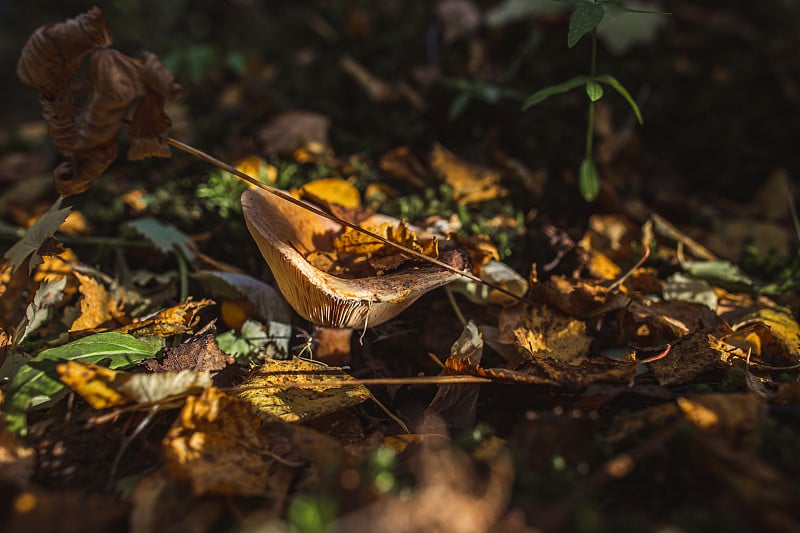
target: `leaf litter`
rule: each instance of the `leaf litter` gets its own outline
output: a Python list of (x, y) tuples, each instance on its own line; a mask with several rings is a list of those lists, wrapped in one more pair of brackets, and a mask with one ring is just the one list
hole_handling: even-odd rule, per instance
[[(278, 238), (329, 280), (369, 280), (362, 296), (345, 295), (363, 314), (359, 320), (333, 323), (303, 308), (307, 282), (283, 283), (279, 257), (267, 269), (250, 242), (227, 221), (218, 226), (165, 215), (148, 191), (135, 204), (137, 242), (122, 233), (112, 263), (100, 253), (90, 268), (54, 240), (70, 209), (56, 204), (6, 254), (0, 297), (0, 376), (0, 475), (13, 530), (29, 529), (30, 518), (69, 515), (76, 507), (64, 489), (88, 490), (98, 498), (85, 504), (108, 512), (79, 520), (90, 531), (116, 521), (138, 532), (169, 527), (211, 532), (222, 524), (283, 530), (465, 531), (644, 530), (658, 525), (692, 529), (681, 513), (721, 522), (726, 514), (742, 519), (740, 528), (796, 529), (797, 425), (799, 338), (796, 297), (724, 259), (742, 257), (741, 249), (720, 253), (720, 238), (705, 227), (676, 224), (623, 193), (622, 178), (639, 164), (625, 128), (616, 128), (602, 100), (599, 105), (603, 172), (602, 213), (579, 214), (552, 191), (576, 178), (568, 170), (535, 166), (507, 133), (489, 132), (479, 154), (444, 128), (422, 142), (393, 134), (369, 155), (337, 156), (333, 149), (353, 141), (344, 116), (324, 101), (310, 107), (328, 112), (253, 106), (263, 125), (249, 140), (230, 127), (231, 157), (258, 152), (238, 168), (336, 217), (362, 224), (375, 234), (429, 258), (461, 258), (447, 275), (405, 301), (405, 296), (376, 296), (379, 285), (416, 290), (439, 268), (353, 228), (317, 233), (303, 223)], [(115, 50), (100, 9), (35, 31), (20, 57), (18, 75), (38, 90), (52, 140), (68, 161), (55, 170), (59, 194), (117, 194), (131, 183), (112, 167), (120, 130), (127, 130), (128, 158), (170, 157), (168, 105), (180, 89), (160, 59), (146, 52), (134, 59)], [(506, 1), (483, 13), (477, 2), (437, 1), (429, 50), (428, 78), (419, 66), (405, 76), (342, 43), (373, 38), (387, 11), (347, 6), (348, 24), (335, 28), (318, 13), (303, 15), (330, 52), (310, 41), (295, 66), (327, 58), (333, 77), (358, 86), (348, 97), (351, 107), (393, 125), (441, 105), (444, 75), (475, 75), (485, 91), (493, 83), (515, 83), (513, 67), (486, 53), (499, 37), (479, 30), (483, 23), (498, 27), (520, 18), (544, 33), (565, 12)], [(245, 100), (275, 81), (275, 66), (248, 59), (234, 88)], [(755, 225), (788, 220), (762, 207), (736, 205)], [(652, 38), (653, 25), (613, 42), (616, 51)], [(496, 228), (523, 227), (502, 258)], [(756, 234), (729, 224), (736, 248)], [(146, 275), (137, 286), (127, 285), (129, 262)], [(237, 247), (237, 258), (219, 257), (224, 240)], [(466, 106), (457, 120), (474, 120), (480, 113)], [(289, 218), (269, 218), (268, 228), (295, 223)], [(118, 510), (107, 496), (114, 492), (127, 504)], [(102, 225), (87, 215), (89, 237)], [(440, 52), (462, 66), (436, 62)], [(431, 148), (427, 166), (415, 154)], [(257, 213), (283, 204), (255, 204)], [(386, 314), (374, 313), (383, 304), (396, 306)], [(215, 320), (232, 330), (217, 334)]]

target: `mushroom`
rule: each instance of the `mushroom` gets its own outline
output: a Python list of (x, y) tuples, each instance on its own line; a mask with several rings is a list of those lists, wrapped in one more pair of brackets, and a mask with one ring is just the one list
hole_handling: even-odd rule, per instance
[[(270, 268), (283, 295), (298, 314), (315, 325), (342, 328), (363, 328), (377, 325), (392, 319), (427, 292), (460, 278), (460, 274), (429, 263), (407, 265), (385, 275), (346, 279), (327, 273), (312, 265), (306, 258), (311, 253), (333, 250), (333, 239), (344, 229), (339, 224), (284, 200), (266, 191), (252, 189), (244, 192), (241, 199), (244, 217), (248, 228)], [(460, 270), (468, 269), (468, 261), (460, 249), (441, 251), (439, 259)]]

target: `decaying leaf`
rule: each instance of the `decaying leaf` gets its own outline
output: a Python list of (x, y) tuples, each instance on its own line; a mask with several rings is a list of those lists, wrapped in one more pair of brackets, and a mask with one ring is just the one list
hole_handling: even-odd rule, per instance
[(64, 289), (67, 282), (66, 277), (62, 277), (49, 280), (41, 284), (36, 291), (32, 300), (26, 308), (25, 315), (24, 324), (20, 325), (15, 332), (12, 344), (16, 345), (23, 341), (28, 335), (44, 324), (50, 313), (50, 307), (62, 301), (64, 297)]
[(745, 350), (751, 349), (753, 354), (763, 361), (778, 366), (788, 366), (800, 363), (800, 327), (789, 308), (777, 306), (770, 308), (761, 308), (746, 316), (734, 327), (735, 333), (729, 336), (724, 340)]
[(214, 301), (207, 299), (195, 301), (190, 297), (177, 305), (160, 311), (153, 316), (139, 320), (117, 329), (119, 332), (144, 336), (154, 336), (166, 337), (189, 332), (201, 320), (197, 313), (206, 307), (214, 305)]
[(171, 475), (179, 479), (188, 481), (195, 495), (214, 494), (263, 497), (268, 496), (282, 498), (291, 479), (291, 470), (281, 458), (290, 452), (288, 442), (274, 441), (263, 431), (261, 421), (252, 411), (248, 403), (211, 387), (199, 397), (189, 397), (177, 420), (163, 440), (164, 460)]
[(80, 304), (80, 314), (71, 324), (69, 331), (74, 332), (93, 329), (107, 322), (119, 313), (118, 303), (106, 289), (102, 283), (93, 277), (75, 272), (74, 274), (80, 283), (79, 292), (83, 295)]
[(61, 381), (84, 398), (95, 409), (101, 409), (133, 403), (149, 403), (175, 396), (197, 393), (212, 386), (209, 371), (182, 370), (177, 372), (166, 372), (154, 374), (134, 374), (113, 370), (90, 363), (75, 361), (68, 361), (56, 367)]
[(582, 321), (552, 310), (547, 306), (532, 305), (523, 303), (505, 309), (500, 319), (500, 340), (515, 340), (517, 348), (526, 358), (535, 359), (542, 357), (555, 359), (577, 365), (586, 357), (592, 340), (586, 333), (586, 324)]
[[(246, 379), (237, 392), (237, 396), (251, 405), (266, 420), (281, 420), (287, 422), (297, 422), (310, 420), (326, 414), (358, 405), (371, 397), (370, 392), (362, 385), (356, 385), (355, 380), (339, 368), (327, 367), (298, 359), (283, 361), (269, 360)], [(326, 382), (339, 382), (342, 381), (354, 381), (353, 386), (327, 385)]]
[(704, 373), (723, 367), (737, 357), (742, 360), (746, 359), (746, 354), (736, 347), (721, 340), (706, 329), (700, 329), (682, 337), (672, 345), (670, 351), (665, 357), (650, 363), (650, 367), (659, 383), (664, 386), (691, 382), (696, 377)]
[(424, 189), (426, 186), (426, 178), (427, 172), (424, 166), (414, 154), (410, 150), (407, 146), (402, 146), (391, 150), (382, 155), (379, 162), (380, 169), (398, 179), (418, 189)]
[[(389, 271), (395, 270), (410, 259), (404, 255), (398, 249), (378, 241), (351, 228), (347, 229), (333, 240), (333, 251), (337, 262), (328, 271), (342, 277), (363, 277), (373, 275), (382, 275)], [(410, 229), (407, 223), (401, 222), (397, 224), (387, 223), (376, 226), (361, 225), (371, 231), (391, 241), (434, 258), (439, 257), (438, 241), (436, 237), (418, 238), (415, 232)], [(322, 265), (315, 262), (316, 267)]]
[(27, 412), (31, 407), (63, 397), (65, 390), (64, 385), (56, 379), (56, 366), (63, 361), (78, 361), (94, 363), (105, 360), (109, 360), (109, 367), (113, 369), (129, 366), (153, 357), (164, 346), (161, 339), (141, 339), (115, 332), (108, 332), (85, 337), (61, 346), (44, 350), (17, 371), (12, 381), (6, 390), (7, 398), (2, 407), (6, 417), (8, 429), (16, 434), (25, 435), (27, 431)]
[(436, 143), (430, 156), (430, 165), (439, 178), (453, 189), (454, 200), (460, 204), (476, 203), (506, 196), (508, 191), (500, 185), (501, 174), (493, 169), (463, 162), (452, 153), (441, 145)]
[(330, 120), (326, 116), (316, 113), (304, 111), (288, 111), (275, 116), (267, 125), (262, 128), (259, 134), (259, 138), (262, 144), (262, 154), (267, 155), (275, 154), (284, 155), (292, 155), (296, 150), (305, 149), (318, 155), (326, 151), (329, 145), (328, 138), (328, 132), (330, 125)]
[[(165, 101), (176, 97), (180, 89), (165, 66), (152, 54), (146, 53), (141, 58), (133, 59), (110, 48), (111, 38), (100, 9), (95, 7), (85, 14), (62, 23), (42, 27), (35, 31), (22, 51), (17, 70), (20, 79), (40, 91), (43, 114), (48, 121), (52, 138), (60, 152), (72, 159), (58, 166), (55, 172), (56, 186), (63, 196), (83, 192), (101, 175), (116, 157), (118, 149), (116, 137), (129, 108), (138, 99), (131, 129), (131, 158), (139, 158), (151, 156), (168, 157), (167, 135), (171, 124), (163, 108)], [(82, 108), (75, 103), (71, 83), (87, 53), (91, 54), (87, 81), (88, 95)]]
[(159, 364), (155, 359), (144, 362), (148, 369), (155, 372), (178, 372), (183, 370), (206, 371), (218, 371), (233, 363), (233, 358), (222, 351), (218, 345), (213, 334), (208, 334), (195, 337), (176, 346), (165, 349), (162, 363)]
[(561, 276), (551, 276), (546, 283), (534, 283), (531, 293), (531, 299), (541, 298), (548, 304), (568, 315), (584, 319), (596, 317), (615, 310), (623, 308), (630, 303), (631, 297), (617, 290), (611, 290), (600, 282), (589, 280), (576, 280)]
[(4, 253), (4, 257), (8, 259), (11, 267), (16, 270), (30, 257), (28, 264), (30, 274), (42, 261), (42, 255), (38, 252), (48, 239), (52, 237), (69, 215), (71, 208), (63, 208), (59, 209), (61, 200), (59, 198), (48, 211), (44, 214), (28, 229), (23, 237)]
[[(475, 425), (478, 396), (480, 389), (480, 384), (447, 384), (438, 386), (436, 394), (425, 412), (425, 421), (423, 425), (426, 433), (455, 434), (470, 430)], [(479, 331), (474, 322), (470, 321), (465, 326), (460, 337), (452, 345), (449, 359), (458, 359), (476, 367), (480, 364), (483, 353), (483, 340)], [(443, 420), (447, 428), (435, 428), (433, 421)]]

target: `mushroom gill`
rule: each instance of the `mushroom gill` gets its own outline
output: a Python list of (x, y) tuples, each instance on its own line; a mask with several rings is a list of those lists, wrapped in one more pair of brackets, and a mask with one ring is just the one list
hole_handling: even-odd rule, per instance
[[(343, 230), (339, 224), (303, 209), (262, 190), (251, 189), (244, 192), (241, 199), (244, 217), (248, 228), (270, 268), (283, 295), (299, 315), (316, 325), (343, 328), (359, 328), (378, 325), (395, 317), (425, 293), (458, 279), (461, 275), (431, 264), (415, 263), (383, 275), (348, 279), (332, 275), (310, 264), (305, 258), (313, 252), (323, 252), (332, 250), (332, 240)], [(468, 268), (467, 258), (459, 249), (441, 251), (439, 259), (461, 270)]]

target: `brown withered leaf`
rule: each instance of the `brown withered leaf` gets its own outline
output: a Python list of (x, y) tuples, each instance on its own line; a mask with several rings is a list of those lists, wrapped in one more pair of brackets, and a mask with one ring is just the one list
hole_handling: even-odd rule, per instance
[(212, 494), (283, 498), (292, 476), (292, 470), (282, 458), (290, 452), (289, 442), (273, 441), (262, 428), (262, 423), (247, 403), (212, 387), (208, 389), (199, 397), (189, 397), (179, 416), (163, 440), (164, 460), (170, 474), (178, 479), (188, 481), (195, 495)]
[(152, 53), (144, 52), (140, 60), (141, 68), (139, 72), (139, 78), (143, 86), (143, 96), (135, 110), (129, 130), (128, 138), (130, 145), (128, 153), (128, 159), (135, 160), (151, 157), (171, 157), (171, 151), (167, 143), (168, 135), (172, 124), (164, 109), (165, 103), (176, 98), (181, 90), (181, 86), (175, 83), (172, 74), (160, 60)]
[(599, 281), (571, 279), (563, 276), (552, 276), (544, 283), (535, 283), (531, 291), (531, 298), (536, 302), (538, 294), (547, 303), (568, 315), (584, 319), (596, 317), (615, 310), (623, 308), (630, 303), (631, 297), (617, 290), (611, 290)]
[[(480, 388), (479, 384), (446, 384), (438, 386), (436, 394), (425, 411), (425, 419), (423, 423), (424, 433), (453, 434), (459, 434), (464, 431), (471, 430), (475, 424), (478, 398)], [(474, 322), (470, 321), (466, 324), (460, 337), (455, 341), (451, 347), (449, 359), (457, 359), (465, 361), (470, 365), (477, 367), (482, 357), (484, 343), (480, 333)], [(436, 428), (434, 424), (440, 420), (446, 424), (446, 428)], [(450, 371), (445, 369), (445, 374)]]
[[(353, 276), (381, 274), (394, 270), (407, 261), (413, 260), (404, 255), (396, 248), (385, 244), (348, 227), (343, 233), (334, 239), (333, 243), (334, 251), (338, 260), (336, 274), (340, 274)], [(419, 239), (413, 230), (403, 221), (397, 224), (387, 222), (375, 227), (367, 227), (373, 232), (393, 242), (397, 243), (434, 258), (438, 258), (439, 254), (438, 241), (435, 237)]]
[(183, 370), (210, 371), (218, 371), (233, 363), (234, 359), (220, 350), (213, 334), (206, 334), (192, 339), (173, 347), (167, 348), (161, 365), (155, 360), (149, 360), (146, 364), (149, 370), (156, 372), (175, 372)]
[(40, 27), (30, 36), (21, 53), (17, 68), (17, 74), (23, 82), (37, 89), (46, 97), (51, 100), (61, 95), (78, 69), (84, 56), (93, 49), (111, 45), (111, 37), (100, 8), (94, 7), (85, 13), (61, 23), (52, 24)]
[(436, 143), (430, 156), (430, 165), (439, 178), (453, 189), (454, 199), (458, 204), (465, 204), (476, 203), (506, 196), (508, 191), (500, 185), (501, 174), (493, 169), (464, 162), (456, 157), (453, 153)]
[(737, 332), (725, 338), (727, 342), (737, 345), (744, 350), (751, 349), (754, 356), (758, 357), (761, 361), (778, 366), (783, 365), (794, 365), (800, 363), (800, 327), (794, 317), (791, 310), (785, 307), (776, 306), (769, 308), (761, 308), (744, 317), (734, 328)]
[(666, 356), (651, 363), (650, 368), (661, 386), (688, 383), (701, 374), (723, 367), (737, 357), (742, 360), (746, 359), (746, 354), (734, 346), (722, 341), (707, 329), (701, 329), (692, 332), (676, 341)]
[[(118, 150), (116, 136), (129, 109), (135, 100), (141, 97), (134, 117), (131, 157), (170, 156), (166, 143), (170, 122), (163, 108), (165, 101), (174, 98), (180, 90), (165, 67), (153, 54), (145, 54), (141, 59), (133, 59), (107, 47), (111, 42), (109, 31), (98, 7), (64, 23), (45, 26), (35, 31), (24, 48), (17, 69), (20, 80), (40, 90), (43, 114), (48, 121), (51, 136), (59, 151), (72, 159), (58, 166), (54, 174), (58, 190), (64, 196), (83, 192), (101, 175), (116, 157)], [(83, 57), (92, 51), (87, 81), (88, 95), (82, 109), (73, 99), (72, 79), (77, 73)]]
[(17, 66), (17, 74), (20, 79), (40, 92), (43, 114), (48, 123), (51, 136), (58, 149), (66, 155), (71, 155), (76, 131), (75, 118), (80, 110), (74, 102), (70, 86), (71, 79), (78, 70), (85, 55), (96, 48), (111, 45), (111, 37), (100, 9), (96, 7), (83, 14), (63, 22), (40, 27), (29, 38), (21, 53)]
[(285, 155), (292, 155), (296, 150), (305, 148), (315, 153), (322, 153), (329, 147), (328, 132), (330, 125), (330, 119), (322, 114), (304, 111), (287, 111), (272, 118), (267, 125), (262, 128), (258, 135), (262, 145), (262, 153), (266, 155), (276, 154)]
[(586, 333), (586, 324), (582, 321), (553, 310), (545, 305), (533, 305), (525, 302), (504, 308), (499, 321), (500, 341), (514, 341), (519, 352), (530, 360), (545, 357), (556, 359), (578, 365), (586, 356), (592, 340)]
[(401, 146), (385, 153), (380, 157), (379, 166), (381, 170), (388, 173), (394, 177), (418, 189), (425, 189), (426, 185), (425, 177), (427, 173), (426, 169), (420, 161), (410, 150), (408, 146)]
[(500, 383), (516, 383), (525, 384), (548, 385), (556, 386), (558, 383), (546, 377), (509, 369), (499, 368), (483, 368), (464, 359), (449, 358), (445, 363), (446, 370), (451, 374), (460, 375), (468, 375), (485, 378)]
[(133, 322), (116, 330), (120, 332), (140, 336), (156, 335), (164, 337), (190, 332), (200, 319), (197, 313), (204, 308), (215, 304), (214, 300), (204, 299), (195, 302), (190, 297), (177, 305), (163, 310), (151, 317)]

